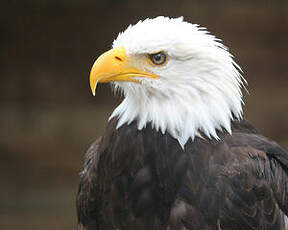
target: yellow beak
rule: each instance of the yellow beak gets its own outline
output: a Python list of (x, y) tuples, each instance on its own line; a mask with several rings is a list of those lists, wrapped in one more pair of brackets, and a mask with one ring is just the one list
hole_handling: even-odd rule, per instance
[(95, 62), (91, 70), (90, 77), (90, 86), (93, 94), (95, 97), (95, 94), (97, 83), (102, 83), (116, 81), (122, 81), (139, 82), (138, 78), (148, 78), (155, 79), (159, 78), (158, 76), (153, 74), (141, 71), (134, 68), (130, 68), (127, 58), (125, 49), (122, 47), (117, 47), (106, 52), (101, 55)]

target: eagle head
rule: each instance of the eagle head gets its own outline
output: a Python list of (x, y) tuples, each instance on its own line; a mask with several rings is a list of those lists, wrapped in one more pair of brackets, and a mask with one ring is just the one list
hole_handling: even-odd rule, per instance
[(182, 148), (189, 138), (193, 138), (202, 133), (209, 138), (218, 139), (217, 130), (225, 130), (231, 133), (231, 120), (242, 118), (242, 98), (241, 87), (245, 81), (240, 74), (240, 68), (233, 60), (232, 56), (224, 45), (214, 36), (208, 33), (206, 29), (195, 24), (183, 21), (183, 18), (171, 18), (159, 16), (155, 18), (141, 21), (134, 25), (130, 25), (124, 32), (120, 33), (113, 43), (113, 48), (100, 56), (93, 65), (90, 76), (90, 85), (94, 96), (97, 83), (111, 82), (114, 88), (123, 92), (124, 99), (120, 105), (115, 109), (110, 118), (118, 117), (118, 127), (136, 121), (139, 130), (143, 129), (149, 122), (156, 131), (167, 132), (179, 141)]

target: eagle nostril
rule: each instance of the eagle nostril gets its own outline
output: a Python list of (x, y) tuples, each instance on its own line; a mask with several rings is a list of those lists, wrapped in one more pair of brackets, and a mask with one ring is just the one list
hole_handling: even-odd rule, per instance
[(122, 62), (123, 61), (120, 57), (116, 56), (115, 55), (115, 59)]

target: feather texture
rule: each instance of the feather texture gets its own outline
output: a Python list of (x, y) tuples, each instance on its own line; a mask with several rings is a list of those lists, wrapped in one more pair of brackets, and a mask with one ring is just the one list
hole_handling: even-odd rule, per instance
[(153, 129), (149, 123), (142, 131), (138, 130), (136, 121), (116, 129), (117, 119), (112, 119), (109, 124), (105, 135), (88, 150), (87, 157), (81, 177), (77, 201), (78, 220), (80, 229), (93, 230), (97, 229), (106, 230), (140, 230), (144, 229), (159, 230), (225, 229), (242, 230), (262, 229), (279, 230), (284, 230), (284, 215), (288, 215), (288, 152), (272, 141), (258, 134), (256, 130), (245, 121), (232, 123), (232, 136), (226, 132), (218, 133), (221, 139), (217, 140), (196, 137), (194, 141), (188, 140), (184, 151), (177, 141), (169, 133), (164, 134)]

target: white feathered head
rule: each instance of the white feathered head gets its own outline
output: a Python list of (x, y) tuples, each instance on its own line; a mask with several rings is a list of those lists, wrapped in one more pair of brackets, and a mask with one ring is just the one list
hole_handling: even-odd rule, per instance
[(124, 93), (124, 100), (114, 111), (110, 118), (118, 117), (118, 127), (136, 120), (139, 130), (144, 128), (147, 123), (151, 123), (152, 127), (163, 133), (168, 132), (177, 139), (183, 148), (189, 138), (193, 138), (202, 131), (207, 137), (218, 139), (216, 130), (226, 130), (231, 133), (231, 120), (242, 118), (242, 98), (241, 87), (244, 80), (239, 72), (239, 68), (225, 46), (214, 36), (208, 33), (205, 28), (183, 21), (183, 17), (175, 19), (161, 16), (153, 19), (146, 19), (128, 27), (124, 32), (120, 33), (113, 43), (113, 48), (99, 57), (92, 67), (90, 78), (90, 85), (94, 95), (97, 83), (110, 82)]

